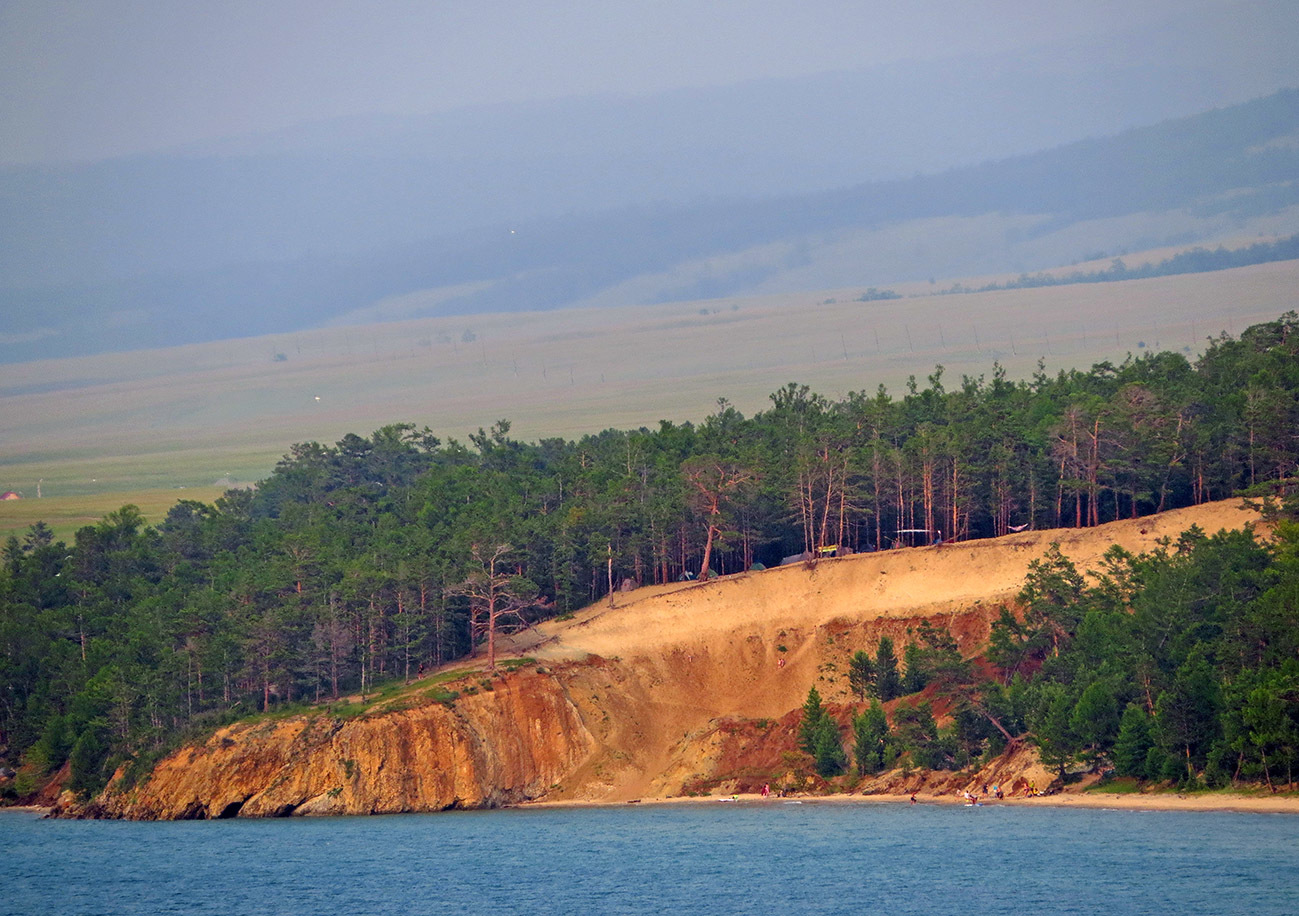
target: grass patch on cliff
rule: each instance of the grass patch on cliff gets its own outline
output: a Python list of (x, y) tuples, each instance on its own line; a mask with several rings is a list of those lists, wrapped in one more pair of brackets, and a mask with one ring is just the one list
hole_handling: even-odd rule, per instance
[(425, 692), (425, 696), (433, 701), (447, 705), (452, 704), (460, 695), (458, 691), (450, 690), (442, 686), (437, 686)]
[(349, 698), (345, 701), (328, 704), (326, 708), (331, 716), (343, 719), (354, 718), (375, 711), (379, 708), (390, 709), (394, 702), (409, 694), (414, 686), (422, 682), (405, 683), (404, 679), (395, 679), (381, 685), (372, 693), (366, 694), (364, 698), (359, 697)]
[[(408, 683), (403, 679), (395, 679), (384, 683), (363, 700), (358, 697), (349, 698), (347, 702), (330, 704), (326, 707), (331, 715), (341, 718), (351, 718), (377, 712), (391, 712), (419, 705), (426, 700), (443, 703), (450, 703), (460, 696), (460, 692), (448, 689), (447, 685), (482, 675), (473, 669), (456, 668), (436, 673)], [(509, 671), (526, 664), (530, 660), (516, 659), (509, 662)]]
[(165, 745), (160, 747), (143, 751), (128, 760), (122, 770), (122, 776), (117, 788), (123, 791), (128, 791), (144, 780), (151, 774), (158, 763), (175, 748), (169, 745)]

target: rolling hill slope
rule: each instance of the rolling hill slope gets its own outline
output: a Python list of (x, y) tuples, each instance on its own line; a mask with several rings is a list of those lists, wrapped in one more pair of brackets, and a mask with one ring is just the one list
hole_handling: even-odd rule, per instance
[[(436, 167), (397, 158), (313, 162), (176, 158), (101, 164), (76, 170), (0, 171), (0, 308), (9, 320), (0, 338), (0, 360), (8, 361), (190, 343), (237, 336), (296, 331), (375, 311), (376, 304), (422, 291), (423, 311), (408, 304), (402, 317), (554, 309), (577, 304), (627, 305), (853, 285), (877, 285), (971, 273), (1034, 271), (1105, 252), (1299, 231), (1299, 90), (1286, 90), (1244, 104), (1042, 151), (924, 175), (812, 190), (793, 182), (763, 192), (670, 200), (659, 197), (581, 209), (510, 211), (471, 225), (450, 225), (438, 217), (450, 204), (426, 185), (443, 180)], [(530, 175), (507, 172), (453, 185), (457, 194), (477, 183), (508, 199), (514, 182), (527, 183)], [(311, 233), (332, 226), (328, 239)]]

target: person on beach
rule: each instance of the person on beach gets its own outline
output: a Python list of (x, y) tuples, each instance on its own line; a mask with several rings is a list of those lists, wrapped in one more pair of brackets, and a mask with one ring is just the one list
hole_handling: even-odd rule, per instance
[(914, 806), (917, 802), (916, 794), (914, 792), (910, 797), (910, 804)]

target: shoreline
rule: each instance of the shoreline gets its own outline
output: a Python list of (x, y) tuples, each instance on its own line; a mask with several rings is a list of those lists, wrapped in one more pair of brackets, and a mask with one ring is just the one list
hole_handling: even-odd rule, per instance
[[(1061, 793), (1049, 796), (994, 799), (980, 802), (980, 807), (1056, 807), (1143, 811), (1233, 812), (1267, 814), (1299, 814), (1299, 796), (1266, 797), (1241, 794), (1210, 794), (1198, 795), (1087, 792), (1083, 793)], [(721, 803), (762, 804), (910, 804), (910, 795), (882, 794), (799, 795), (782, 798), (774, 796), (765, 799), (755, 792), (736, 795), (650, 797), (619, 801), (585, 800), (535, 800), (507, 806), (517, 808), (597, 808), (636, 805), (652, 807), (672, 805)], [(965, 800), (956, 795), (916, 795), (916, 805), (967, 806)]]
[[(1299, 795), (1272, 797), (1241, 794), (1202, 794), (1072, 792), (1048, 796), (993, 799), (980, 802), (979, 807), (1045, 807), (1105, 809), (1119, 811), (1235, 812), (1240, 813), (1299, 815)], [(542, 799), (504, 805), (502, 809), (557, 809), (612, 808), (631, 805), (650, 807), (736, 803), (747, 806), (792, 804), (831, 805), (909, 805), (911, 796), (903, 794), (851, 794), (772, 796), (764, 800), (758, 792), (733, 795), (645, 797), (620, 801), (575, 799), (553, 800)], [(963, 798), (953, 795), (917, 795), (915, 805), (968, 806)], [(39, 805), (0, 805), (0, 812), (19, 812), (45, 817), (53, 808)]]

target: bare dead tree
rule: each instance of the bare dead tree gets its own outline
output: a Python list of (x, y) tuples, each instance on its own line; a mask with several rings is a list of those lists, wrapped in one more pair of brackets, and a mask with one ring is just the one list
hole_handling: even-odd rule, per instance
[(470, 606), (471, 638), (475, 644), (486, 635), (488, 670), (496, 670), (496, 635), (498, 631), (514, 632), (531, 625), (524, 613), (530, 609), (545, 606), (545, 600), (539, 596), (537, 586), (525, 577), (508, 571), (505, 559), (512, 549), (511, 545), (503, 544), (487, 547), (476, 544), (470, 549), (475, 567), (463, 581), (446, 589), (447, 596), (468, 598)]
[(712, 547), (717, 537), (723, 532), (722, 521), (723, 506), (731, 499), (736, 490), (756, 477), (753, 473), (731, 462), (718, 458), (701, 457), (687, 460), (682, 467), (682, 473), (693, 489), (692, 499), (696, 509), (704, 518), (707, 535), (699, 580), (704, 581), (709, 577)]

